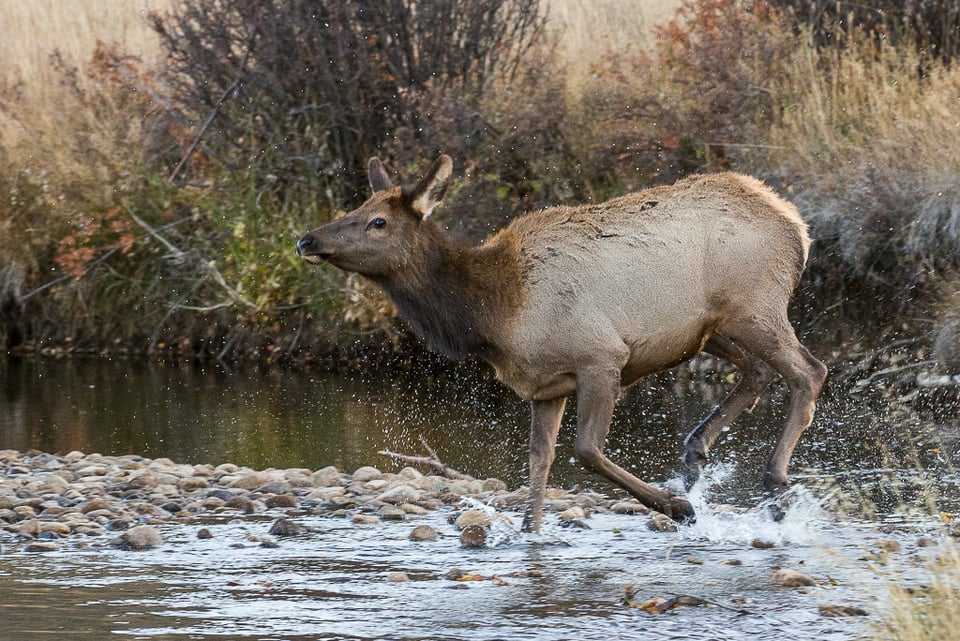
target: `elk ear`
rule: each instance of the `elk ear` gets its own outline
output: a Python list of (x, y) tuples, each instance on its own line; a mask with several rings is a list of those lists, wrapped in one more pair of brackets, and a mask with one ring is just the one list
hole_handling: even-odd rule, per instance
[(374, 192), (391, 188), (394, 185), (379, 158), (373, 157), (368, 162), (368, 176), (371, 187)]
[(405, 190), (405, 195), (412, 208), (424, 218), (428, 217), (436, 206), (441, 202), (449, 186), (452, 175), (452, 159), (446, 155), (441, 155), (433, 164), (425, 176), (409, 191)]

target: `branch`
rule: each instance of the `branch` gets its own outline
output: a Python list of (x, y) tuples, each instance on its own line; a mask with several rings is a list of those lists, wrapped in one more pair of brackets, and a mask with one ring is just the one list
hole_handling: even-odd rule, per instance
[(439, 471), (442, 476), (450, 479), (471, 481), (476, 480), (474, 477), (460, 472), (448, 466), (441, 461), (433, 450), (428, 445), (423, 437), (421, 437), (421, 442), (430, 456), (414, 456), (396, 453), (388, 450), (382, 450), (377, 453), (408, 463), (418, 465), (426, 465)]
[(259, 24), (255, 24), (248, 39), (246, 48), (238, 66), (234, 79), (231, 83), (223, 92), (204, 123), (183, 155), (180, 161), (168, 177), (167, 182), (172, 184), (175, 179), (187, 162), (222, 106), (230, 95), (239, 85), (249, 57), (252, 51), (259, 28)]
[[(240, 302), (252, 309), (257, 309), (256, 305), (243, 297), (238, 290), (228, 284), (223, 276), (215, 266), (213, 261), (197, 260), (199, 266), (222, 288), (228, 293), (228, 300), (211, 307), (190, 307), (178, 305), (174, 307), (185, 309), (191, 309), (195, 311), (203, 311), (207, 312), (229, 306), (236, 302)], [(126, 213), (151, 236), (166, 247), (174, 259), (182, 259), (187, 254), (175, 246), (162, 236), (145, 221), (128, 208), (125, 208)]]

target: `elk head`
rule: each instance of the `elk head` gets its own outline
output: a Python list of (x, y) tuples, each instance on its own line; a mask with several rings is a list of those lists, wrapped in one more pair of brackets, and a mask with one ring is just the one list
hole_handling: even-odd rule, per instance
[(297, 253), (306, 261), (315, 264), (326, 262), (348, 272), (354, 272), (375, 280), (388, 280), (405, 267), (418, 253), (421, 226), (445, 195), (452, 176), (452, 161), (447, 155), (441, 155), (433, 164), (425, 176), (413, 186), (395, 187), (379, 158), (371, 158), (368, 164), (369, 181), (374, 193), (366, 202), (343, 217), (307, 233), (297, 242)]

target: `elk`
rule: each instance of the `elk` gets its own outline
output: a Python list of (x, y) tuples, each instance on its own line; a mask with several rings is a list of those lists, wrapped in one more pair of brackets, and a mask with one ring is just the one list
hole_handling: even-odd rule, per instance
[(477, 357), (492, 365), (498, 378), (530, 404), (529, 480), (530, 500), (522, 528), (538, 532), (543, 517), (544, 495), (567, 397), (577, 394), (576, 458), (587, 468), (619, 486), (648, 506), (680, 522), (696, 519), (689, 501), (635, 477), (605, 456), (604, 445), (620, 390), (651, 374), (675, 366), (704, 351), (730, 362), (739, 370), (739, 380), (729, 394), (686, 436), (682, 461), (688, 488), (697, 478), (719, 433), (755, 402), (778, 373), (790, 388), (789, 415), (762, 473), (766, 490), (777, 495), (787, 488), (787, 466), (800, 436), (812, 421), (815, 402), (826, 377), (826, 368), (799, 342), (788, 319), (787, 306), (806, 263), (810, 243), (807, 228), (794, 207), (757, 179), (733, 173), (699, 175), (597, 204), (560, 206), (523, 215), (476, 247), (459, 243), (429, 216), (443, 198), (452, 178), (452, 159), (442, 154), (418, 182), (396, 187), (379, 159), (371, 158), (368, 167), (372, 196), (357, 209), (302, 236), (296, 252), (310, 264), (328, 264), (366, 277), (383, 289), (409, 327), (435, 350), (453, 359)]

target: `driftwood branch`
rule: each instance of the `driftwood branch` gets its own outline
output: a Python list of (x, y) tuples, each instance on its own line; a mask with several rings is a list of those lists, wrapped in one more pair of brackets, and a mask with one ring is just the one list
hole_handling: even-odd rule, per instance
[(393, 452), (389, 450), (382, 450), (377, 453), (405, 462), (416, 465), (426, 465), (438, 471), (443, 476), (455, 480), (463, 480), (472, 481), (477, 479), (448, 466), (439, 459), (435, 452), (427, 443), (425, 439), (421, 437), (421, 443), (428, 453), (428, 456), (419, 456), (407, 455)]

